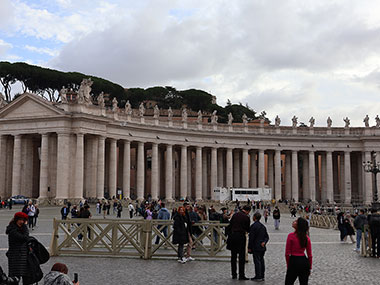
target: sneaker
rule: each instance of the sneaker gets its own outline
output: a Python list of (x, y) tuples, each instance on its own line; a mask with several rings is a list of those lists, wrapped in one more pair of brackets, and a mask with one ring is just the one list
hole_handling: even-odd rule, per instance
[(253, 277), (255, 278), (251, 278), (252, 281), (259, 282), (263, 282), (264, 280), (264, 278), (259, 278)]
[(194, 258), (190, 256), (186, 258), (186, 261), (195, 261), (195, 258)]
[(359, 252), (361, 250), (357, 248), (352, 249), (357, 252)]
[(186, 261), (187, 261), (185, 257), (182, 257), (182, 259), (178, 259), (178, 262), (182, 264), (186, 263)]

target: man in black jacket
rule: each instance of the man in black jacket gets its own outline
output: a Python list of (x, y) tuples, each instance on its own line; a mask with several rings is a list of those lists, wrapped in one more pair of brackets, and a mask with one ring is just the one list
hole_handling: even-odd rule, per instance
[(370, 228), (372, 241), (372, 257), (375, 257), (380, 258), (380, 211), (376, 211), (376, 209), (372, 209), (371, 211), (371, 215), (368, 216), (368, 223)]
[(251, 280), (260, 282), (264, 281), (265, 265), (264, 260), (264, 256), (266, 249), (266, 245), (269, 240), (269, 237), (265, 226), (260, 222), (261, 216), (260, 212), (256, 212), (253, 217), (254, 223), (251, 225), (249, 233), (248, 252), (252, 254), (255, 267), (255, 277), (251, 278)]
[(228, 239), (227, 248), (231, 250), (231, 262), (232, 278), (237, 280), (237, 265), (236, 263), (237, 257), (239, 254), (239, 280), (249, 280), (245, 275), (245, 258), (246, 238), (246, 234), (249, 230), (250, 222), (249, 215), (251, 208), (250, 206), (244, 206), (242, 210), (233, 215), (230, 221), (231, 229), (231, 233)]

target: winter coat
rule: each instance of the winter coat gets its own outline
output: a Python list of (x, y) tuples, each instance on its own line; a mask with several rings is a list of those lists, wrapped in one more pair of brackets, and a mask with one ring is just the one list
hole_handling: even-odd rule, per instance
[(355, 229), (359, 230), (363, 230), (364, 225), (367, 224), (367, 218), (364, 214), (360, 214), (358, 215), (357, 215), (354, 221), (354, 225)]
[(71, 285), (73, 284), (69, 276), (63, 273), (56, 271), (50, 271), (49, 273), (45, 275), (44, 280), (44, 285)]
[(8, 236), (8, 242), (9, 248), (6, 254), (8, 258), (8, 262), (9, 276), (26, 276), (28, 273), (28, 269), (27, 262), (28, 252), (27, 243), (29, 239), (29, 233), (28, 229), (26, 225), (24, 225), (20, 228), (14, 223), (10, 223), (6, 229), (6, 233)]
[(185, 223), (185, 217), (179, 214), (177, 214), (174, 216), (173, 235), (173, 244), (185, 244), (189, 242), (188, 233), (187, 227)]

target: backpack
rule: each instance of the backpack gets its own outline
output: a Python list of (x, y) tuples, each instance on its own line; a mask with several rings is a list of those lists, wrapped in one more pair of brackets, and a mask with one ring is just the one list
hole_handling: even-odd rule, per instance
[(33, 237), (29, 237), (28, 243), (28, 247), (31, 248), (33, 253), (36, 257), (39, 263), (39, 264), (43, 264), (47, 262), (49, 260), (50, 256), (49, 252), (47, 250), (37, 239)]
[(40, 265), (39, 261), (37, 257), (34, 253), (33, 251), (29, 251), (28, 254), (27, 258), (28, 274), (27, 276), (23, 276), (23, 284), (33, 284), (39, 282), (43, 277), (43, 273), (40, 267)]

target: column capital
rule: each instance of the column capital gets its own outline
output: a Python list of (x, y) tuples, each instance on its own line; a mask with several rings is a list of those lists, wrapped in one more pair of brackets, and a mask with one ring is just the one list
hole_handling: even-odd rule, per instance
[(75, 133), (77, 137), (83, 137), (84, 135), (84, 133), (80, 132), (76, 133)]
[(98, 139), (101, 140), (105, 141), (107, 137), (103, 136), (104, 135), (100, 135), (99, 134)]

